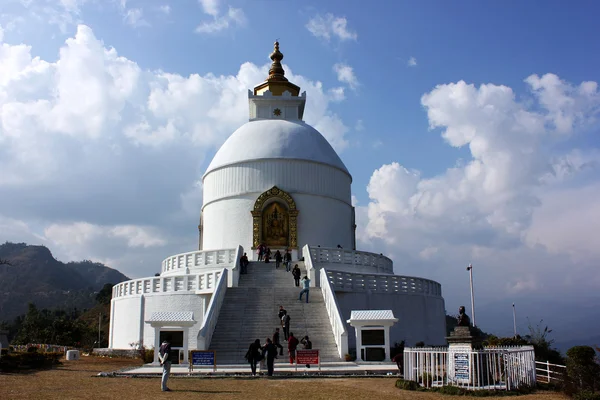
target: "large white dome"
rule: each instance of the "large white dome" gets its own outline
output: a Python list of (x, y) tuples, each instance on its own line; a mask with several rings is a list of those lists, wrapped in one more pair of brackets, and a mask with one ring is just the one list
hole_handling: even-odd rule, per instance
[(218, 168), (246, 161), (265, 159), (291, 159), (312, 161), (329, 165), (337, 168), (350, 175), (343, 162), (329, 143), (316, 129), (301, 121), (296, 121), (268, 119), (251, 121), (243, 125), (230, 136), (218, 151), (207, 169), (205, 175)]

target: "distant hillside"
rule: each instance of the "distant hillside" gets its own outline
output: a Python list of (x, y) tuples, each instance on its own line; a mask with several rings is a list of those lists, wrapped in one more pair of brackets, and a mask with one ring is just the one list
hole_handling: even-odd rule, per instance
[(95, 293), (106, 283), (114, 284), (130, 279), (121, 273), (102, 264), (89, 261), (63, 263), (55, 259), (49, 249), (43, 246), (30, 246), (24, 243), (7, 243), (0, 245), (0, 259), (7, 259), (12, 265), (0, 265), (0, 321), (11, 320), (17, 316), (26, 312), (28, 302), (33, 302), (39, 309), (46, 308), (89, 308), (95, 305)]

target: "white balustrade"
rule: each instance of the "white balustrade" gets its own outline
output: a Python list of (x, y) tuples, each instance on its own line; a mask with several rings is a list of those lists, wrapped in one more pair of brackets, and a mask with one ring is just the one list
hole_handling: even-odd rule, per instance
[(182, 273), (186, 273), (186, 269), (190, 270), (196, 268), (217, 268), (229, 265), (234, 265), (239, 259), (238, 255), (241, 245), (237, 248), (218, 250), (201, 250), (174, 255), (163, 260), (162, 264), (161, 275), (177, 274)]
[(222, 306), (227, 288), (228, 278), (227, 280), (228, 270), (223, 268), (222, 272), (210, 301), (197, 337), (197, 349), (202, 350), (208, 350), (218, 319), (221, 307)]
[(514, 390), (524, 386), (534, 386), (536, 381), (536, 366), (534, 350), (532, 346), (511, 346), (507, 347), (487, 347), (481, 350), (460, 350), (460, 365), (454, 351), (450, 353), (448, 347), (405, 348), (403, 356), (403, 376), (405, 380), (413, 380), (426, 387), (457, 386), (472, 390), (483, 389), (492, 389)]
[(318, 268), (320, 264), (341, 264), (356, 267), (362, 269), (368, 269), (375, 273), (386, 273), (393, 274), (393, 261), (389, 258), (379, 254), (367, 252), (334, 248), (319, 247), (311, 245), (307, 245), (313, 265)]
[[(441, 284), (431, 280), (415, 277), (384, 274), (367, 274), (338, 271), (327, 269), (327, 277), (330, 284), (335, 291), (343, 291), (354, 292), (369, 291), (373, 293), (397, 293), (414, 294), (434, 296), (442, 296)], [(321, 281), (321, 286), (323, 285), (323, 281)]]
[(193, 291), (191, 292), (202, 291), (211, 292), (215, 290), (218, 281), (223, 273), (223, 269), (217, 269), (198, 274), (164, 276), (138, 279), (122, 282), (113, 286), (113, 299), (128, 296), (156, 293)]
[(320, 273), (322, 282), (321, 289), (327, 311), (340, 358), (344, 358), (348, 351), (348, 335), (345, 324), (342, 318), (337, 301), (335, 293), (327, 278), (327, 273), (325, 269), (322, 269)]

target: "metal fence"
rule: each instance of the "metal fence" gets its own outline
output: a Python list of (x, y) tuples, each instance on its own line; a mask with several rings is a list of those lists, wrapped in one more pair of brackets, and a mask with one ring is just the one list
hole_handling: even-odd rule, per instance
[(548, 362), (536, 361), (536, 372), (537, 382), (544, 383), (559, 383), (564, 381), (564, 377), (566, 374), (566, 366), (562, 365), (554, 364)]
[(472, 350), (468, 348), (449, 348), (445, 347), (429, 348), (404, 348), (404, 379), (414, 381), (425, 387), (456, 386), (471, 390), (485, 389), (496, 390), (513, 390), (523, 386), (534, 386), (536, 381), (536, 370), (533, 346), (522, 346), (518, 347), (488, 347), (481, 350)]

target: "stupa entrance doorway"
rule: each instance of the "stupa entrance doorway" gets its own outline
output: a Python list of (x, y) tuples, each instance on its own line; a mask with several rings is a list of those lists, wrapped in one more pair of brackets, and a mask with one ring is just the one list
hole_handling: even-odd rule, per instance
[(264, 244), (268, 247), (272, 248), (293, 249), (297, 249), (297, 219), (298, 211), (294, 200), (288, 193), (275, 186), (260, 195), (257, 199), (251, 212), (253, 217), (253, 248), (256, 249), (260, 244)]

